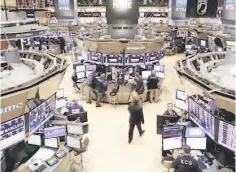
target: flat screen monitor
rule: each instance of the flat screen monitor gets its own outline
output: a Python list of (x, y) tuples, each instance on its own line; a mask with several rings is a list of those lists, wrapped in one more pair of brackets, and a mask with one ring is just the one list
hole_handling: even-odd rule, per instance
[(67, 124), (67, 130), (68, 134), (81, 135), (83, 134), (83, 127), (79, 124)]
[(56, 97), (57, 99), (65, 97), (64, 96), (64, 89), (62, 88), (60, 89), (58, 89), (56, 93)]
[(78, 113), (76, 114), (72, 114), (68, 115), (68, 120), (71, 121), (77, 121), (82, 122), (80, 123), (87, 122), (88, 121), (87, 114), (86, 110), (85, 112)]
[(162, 72), (158, 72), (157, 70), (156, 75), (157, 77), (163, 79), (165, 78), (165, 74)]
[(206, 150), (206, 146), (207, 138), (186, 138), (186, 144), (190, 146), (191, 149), (196, 150)]
[(205, 132), (201, 129), (198, 127), (186, 127), (185, 133), (185, 137), (188, 138), (204, 138), (205, 136)]
[(160, 65), (154, 65), (154, 71), (163, 72), (164, 74), (164, 66)]
[(68, 146), (75, 149), (80, 149), (81, 147), (81, 143), (80, 138), (76, 136), (72, 136), (68, 135), (67, 137), (66, 135), (66, 140), (67, 146)]
[(236, 134), (235, 130), (236, 130), (234, 125), (228, 123), (221, 120), (219, 121), (219, 125), (218, 142), (219, 144), (229, 149), (230, 150), (235, 151), (236, 147)]
[(36, 131), (43, 125), (53, 116), (55, 108), (55, 99), (56, 101), (55, 95), (53, 95), (34, 109), (33, 110), (29, 112), (29, 133), (30, 135), (34, 133)]
[(183, 136), (183, 132), (184, 126), (164, 126), (163, 128), (163, 132), (162, 134), (163, 138), (170, 138), (177, 137), (181, 137)]
[(90, 74), (94, 71), (86, 71), (86, 79)]
[(95, 71), (96, 69), (96, 65), (86, 65), (86, 71)]
[(83, 65), (77, 65), (76, 68), (76, 73), (80, 72), (84, 72), (85, 70), (85, 66)]
[(49, 138), (54, 138), (62, 136), (66, 136), (67, 135), (66, 126), (56, 126), (52, 127), (44, 128), (44, 136), (46, 139)]
[(142, 71), (142, 79), (149, 79), (147, 78), (151, 75), (151, 71)]
[(185, 45), (185, 49), (192, 49), (192, 45)]
[(49, 139), (44, 139), (44, 144), (46, 147), (55, 148), (59, 148), (59, 142), (58, 138), (47, 138)]
[(174, 138), (169, 138), (163, 139), (163, 149), (164, 151), (169, 150), (177, 149), (182, 148), (183, 144), (183, 138), (181, 137), (172, 137)]
[(28, 144), (33, 145), (41, 146), (42, 142), (41, 139), (41, 135), (32, 135), (30, 136), (29, 136), (28, 140)]
[(215, 119), (214, 115), (213, 115), (206, 110), (200, 105), (191, 97), (189, 97), (189, 102), (188, 106), (189, 118), (205, 132), (210, 138), (214, 140), (215, 132)]
[(176, 98), (181, 100), (185, 100), (183, 101), (187, 100), (188, 96), (186, 92), (184, 91), (178, 90), (177, 88), (176, 93)]
[(57, 99), (56, 102), (56, 109), (62, 108), (63, 107), (67, 107), (65, 106), (69, 103), (68, 102), (66, 99), (62, 98), (61, 99)]
[(188, 104), (186, 100), (181, 100), (176, 98), (175, 101), (175, 107), (176, 107), (183, 110), (188, 110)]
[(77, 79), (81, 79), (85, 78), (85, 72), (78, 72), (77, 75)]
[(200, 46), (202, 47), (206, 47), (206, 40), (200, 40)]
[(6, 148), (10, 147), (10, 146), (15, 144), (19, 142), (24, 140), (25, 138), (25, 133), (26, 135), (25, 128), (25, 117), (23, 116), (19, 117), (18, 117), (6, 122), (5, 122), (1, 124), (1, 133), (0, 146), (0, 150), (4, 150)]

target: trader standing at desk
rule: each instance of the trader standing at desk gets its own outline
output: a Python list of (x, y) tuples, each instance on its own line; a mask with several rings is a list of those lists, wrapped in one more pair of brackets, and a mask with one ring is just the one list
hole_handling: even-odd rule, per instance
[(149, 76), (147, 82), (148, 80), (148, 84), (150, 93), (150, 101), (152, 104), (154, 98), (155, 103), (156, 101), (157, 103), (159, 99), (158, 86), (158, 78), (156, 76), (154, 70), (151, 74), (151, 76)]
[(196, 160), (192, 157), (190, 153), (191, 153), (191, 149), (190, 146), (186, 145), (183, 146), (183, 151), (184, 153), (180, 156), (175, 159), (172, 164), (175, 169), (175, 172), (202, 172)]
[(82, 112), (84, 112), (84, 110), (82, 106), (77, 103), (79, 101), (77, 99), (73, 99), (71, 103), (65, 107), (68, 109), (68, 110), (70, 114), (76, 114)]
[(165, 111), (163, 115), (165, 116), (178, 117), (178, 115), (173, 109), (173, 104), (172, 103), (168, 103), (167, 106), (168, 107), (166, 111)]

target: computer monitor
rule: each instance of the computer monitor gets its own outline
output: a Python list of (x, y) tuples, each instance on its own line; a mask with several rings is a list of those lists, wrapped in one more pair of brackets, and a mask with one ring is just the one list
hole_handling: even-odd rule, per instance
[(183, 144), (183, 138), (181, 137), (175, 137), (173, 138), (167, 138), (163, 139), (163, 149), (164, 151), (169, 150), (177, 149), (182, 148)]
[(158, 72), (157, 70), (156, 75), (157, 77), (163, 79), (165, 78), (165, 76), (164, 72)]
[(189, 118), (191, 120), (207, 134), (210, 138), (214, 140), (215, 138), (215, 117), (199, 104), (193, 99), (195, 98), (189, 97), (189, 102), (188, 106)]
[(162, 137), (165, 138), (181, 137), (183, 136), (183, 132), (184, 126), (164, 126), (163, 128)]
[(27, 140), (28, 140), (28, 144), (33, 145), (41, 146), (42, 142), (41, 137), (41, 135), (33, 135), (29, 136)]
[(76, 68), (76, 73), (80, 72), (84, 72), (85, 70), (85, 66), (83, 65), (77, 65)]
[(185, 137), (188, 138), (204, 138), (205, 136), (205, 132), (201, 129), (198, 127), (186, 127), (185, 132)]
[(52, 127), (44, 128), (44, 138), (48, 139), (49, 138), (54, 138), (62, 136), (66, 136), (67, 135), (66, 126), (56, 126)]
[(76, 136), (68, 135), (67, 137), (66, 135), (66, 140), (67, 146), (68, 146), (74, 149), (80, 149), (81, 147), (81, 143), (80, 138)]
[(176, 93), (176, 98), (181, 100), (185, 100), (183, 101), (187, 100), (188, 96), (186, 92), (185, 91), (179, 90), (177, 88)]
[(188, 108), (188, 104), (186, 100), (181, 100), (176, 98), (175, 103), (175, 107), (180, 108), (178, 109), (186, 110), (187, 112)]
[(64, 96), (64, 89), (62, 88), (60, 89), (58, 89), (56, 93), (56, 97), (57, 99), (65, 97)]
[(206, 40), (200, 40), (200, 46), (202, 47), (206, 47)]
[(72, 114), (68, 115), (68, 121), (76, 121), (77, 120), (82, 123), (85, 122), (89, 121), (88, 120), (87, 116), (87, 112), (86, 111), (84, 112), (79, 113), (75, 114)]
[(67, 99), (63, 98), (59, 99), (57, 99), (56, 102), (56, 109), (63, 108), (61, 107), (66, 107), (66, 106), (68, 103)]
[(83, 126), (79, 124), (75, 123), (73, 124), (67, 124), (67, 130), (68, 134), (72, 134), (79, 135), (85, 134), (83, 132)]
[(47, 138), (49, 139), (44, 139), (44, 144), (46, 147), (55, 148), (59, 148), (59, 142), (58, 138)]
[(154, 65), (154, 71), (163, 72), (164, 72), (164, 66), (160, 65)]
[(185, 49), (192, 49), (192, 45), (185, 45)]
[(236, 134), (235, 130), (236, 130), (234, 125), (224, 121), (220, 120), (219, 123), (218, 141), (219, 144), (229, 149), (230, 150), (235, 151), (236, 149)]
[(94, 72), (92, 71), (86, 71), (86, 78), (92, 73)]
[(186, 138), (186, 144), (190, 146), (191, 149), (196, 150), (206, 150), (206, 146), (207, 138)]
[(77, 72), (77, 79), (81, 79), (85, 78), (85, 72)]
[(142, 79), (148, 79), (149, 76), (151, 76), (151, 71), (142, 71)]
[(95, 71), (96, 69), (96, 65), (86, 65), (86, 72), (89, 71)]

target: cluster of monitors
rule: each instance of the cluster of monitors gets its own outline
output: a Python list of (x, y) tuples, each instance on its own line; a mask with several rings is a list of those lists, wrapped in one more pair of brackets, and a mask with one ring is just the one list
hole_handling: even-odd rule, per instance
[(223, 120), (221, 120), (217, 117), (215, 116), (207, 110), (192, 97), (189, 97), (188, 101), (188, 105), (189, 119), (191, 120), (198, 126), (213, 140), (223, 146), (232, 151), (235, 151), (236, 147), (235, 143), (236, 139), (235, 124), (232, 124)]
[[(156, 74), (156, 75), (158, 78), (162, 78), (162, 80), (165, 76), (164, 70), (164, 66), (160, 65), (154, 65), (154, 70)], [(149, 76), (151, 76), (152, 71), (142, 71), (142, 79), (148, 79)]]
[(89, 65), (85, 64), (87, 65), (77, 65), (76, 67), (76, 71), (77, 79), (81, 79), (86, 78), (94, 71), (96, 70), (96, 65)]
[(183, 145), (186, 144), (190, 146), (192, 150), (206, 150), (206, 146), (207, 138), (205, 137), (205, 133), (200, 128), (196, 127), (186, 127), (186, 128), (183, 126), (167, 126), (163, 128), (163, 135), (162, 133), (163, 140), (163, 151), (177, 149), (182, 148)]
[(117, 64), (121, 65), (138, 64), (152, 63), (157, 62), (163, 57), (164, 57), (164, 52), (160, 51), (156, 52), (152, 52), (141, 54), (129, 54), (125, 53), (125, 55), (120, 53), (118, 54), (105, 54), (97, 52), (88, 52), (88, 60), (92, 61), (92, 62), (101, 64), (106, 63)]
[(44, 128), (44, 135), (39, 134), (35, 134), (31, 135), (28, 139), (28, 144), (40, 146), (42, 146), (43, 142), (42, 141), (42, 135), (44, 138), (44, 145), (45, 147), (54, 148), (59, 148), (59, 137), (66, 137), (67, 146), (78, 149), (80, 148), (80, 141), (78, 135), (80, 135), (84, 134), (83, 129), (83, 127), (77, 124), (67, 124), (67, 126), (57, 126), (46, 128)]
[(178, 90), (177, 88), (176, 92), (175, 107), (180, 108), (178, 109), (186, 110), (187, 112), (188, 108), (188, 96), (186, 92), (181, 90)]

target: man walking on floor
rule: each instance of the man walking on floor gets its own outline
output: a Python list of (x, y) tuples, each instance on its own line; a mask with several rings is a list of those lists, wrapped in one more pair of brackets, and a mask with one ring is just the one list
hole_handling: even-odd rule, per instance
[(128, 133), (129, 137), (128, 142), (130, 144), (133, 138), (133, 133), (135, 125), (136, 126), (139, 132), (140, 136), (142, 136), (144, 132), (144, 130), (142, 130), (141, 123), (144, 124), (144, 120), (143, 111), (141, 105), (139, 103), (139, 99), (135, 98), (133, 102), (130, 103), (128, 109), (130, 114), (129, 123), (129, 135)]

